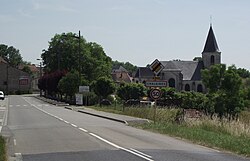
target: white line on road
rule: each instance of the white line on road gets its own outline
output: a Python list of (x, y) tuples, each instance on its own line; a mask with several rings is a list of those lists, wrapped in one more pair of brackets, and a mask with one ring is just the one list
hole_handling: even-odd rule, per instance
[(79, 128), (79, 130), (80, 130), (87, 133), (88, 131), (82, 128)]
[(151, 161), (155, 161), (153, 159), (149, 158), (144, 155), (137, 153), (134, 151), (121, 147), (103, 138), (93, 133), (88, 133), (91, 135), (104, 142), (112, 146), (125, 151), (135, 155), (146, 160)]
[(2, 127), (1, 125), (0, 128), (0, 132), (1, 134)]
[(69, 122), (65, 120), (63, 121), (68, 124), (69, 124)]
[(88, 133), (91, 135), (99, 139), (100, 140), (104, 141), (106, 143), (119, 149), (121, 149), (121, 147), (105, 139), (104, 139), (101, 137), (93, 133)]
[(74, 127), (78, 127), (74, 124), (70, 124)]
[(146, 154), (135, 149), (131, 148), (129, 149), (135, 152), (145, 156), (149, 158), (152, 158), (152, 156)]

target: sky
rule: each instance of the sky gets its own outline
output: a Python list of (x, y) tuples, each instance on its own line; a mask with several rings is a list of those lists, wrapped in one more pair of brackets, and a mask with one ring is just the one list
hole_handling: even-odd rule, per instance
[(138, 66), (145, 66), (152, 63), (156, 59), (163, 61), (176, 59), (185, 60), (192, 60), (193, 58), (201, 55), (206, 39), (211, 22), (217, 42), (222, 55), (222, 63), (229, 65), (235, 64), (238, 68), (244, 68), (250, 70), (250, 0), (0, 0), (0, 44), (12, 46), (19, 50), (24, 60), (36, 64), (40, 63), (35, 59), (40, 58), (43, 49), (48, 49), (49, 42), (54, 35), (63, 33), (72, 32), (78, 34), (79, 29), (84, 38), (89, 42), (95, 42), (101, 45), (104, 49), (105, 53), (114, 60), (131, 63)]

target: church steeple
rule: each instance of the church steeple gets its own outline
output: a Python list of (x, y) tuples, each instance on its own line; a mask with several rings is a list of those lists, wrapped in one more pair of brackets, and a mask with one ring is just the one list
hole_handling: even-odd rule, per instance
[(218, 47), (217, 43), (213, 30), (211, 23), (210, 26), (207, 38), (205, 44), (202, 54), (202, 58), (203, 62), (205, 68), (209, 68), (211, 66), (216, 64), (220, 64), (221, 62), (221, 53)]
[(217, 43), (212, 27), (211, 23), (210, 26), (210, 27), (207, 38), (204, 48), (203, 53), (206, 52), (220, 52), (218, 47)]

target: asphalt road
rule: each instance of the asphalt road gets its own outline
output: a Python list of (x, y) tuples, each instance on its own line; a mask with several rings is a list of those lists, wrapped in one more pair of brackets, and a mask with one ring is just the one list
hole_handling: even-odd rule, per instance
[(189, 143), (166, 136), (134, 128), (121, 123), (81, 113), (69, 110), (42, 102), (32, 97), (10, 96), (8, 102), (8, 111), (7, 126), (3, 126), (2, 130), (2, 134), (9, 137), (9, 155), (17, 157), (12, 159), (27, 161), (141, 161), (145, 160), (166, 161), (249, 161), (249, 159), (218, 151)]

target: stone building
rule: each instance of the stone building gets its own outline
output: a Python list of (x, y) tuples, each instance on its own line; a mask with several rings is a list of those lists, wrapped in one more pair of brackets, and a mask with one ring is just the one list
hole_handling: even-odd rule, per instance
[(0, 90), (5, 92), (6, 94), (10, 93), (23, 92), (28, 93), (26, 92), (31, 92), (31, 78), (29, 74), (11, 66), (2, 58), (0, 56)]
[[(210, 25), (209, 31), (207, 37), (204, 48), (201, 54), (201, 57), (195, 58), (194, 60), (188, 61), (177, 60), (169, 61), (160, 61), (164, 68), (160, 73), (159, 75), (158, 75), (161, 80), (166, 80), (168, 85), (168, 87), (172, 87), (176, 89), (178, 91), (183, 91), (181, 90), (189, 91), (206, 92), (206, 89), (201, 79), (201, 70), (204, 69), (208, 69), (210, 66), (221, 63), (221, 53), (218, 47), (218, 46), (213, 30), (212, 25)], [(154, 75), (152, 71), (150, 71), (150, 69), (146, 67), (139, 67), (136, 74), (134, 79), (136, 82), (140, 82), (143, 83), (147, 80), (152, 79)]]

